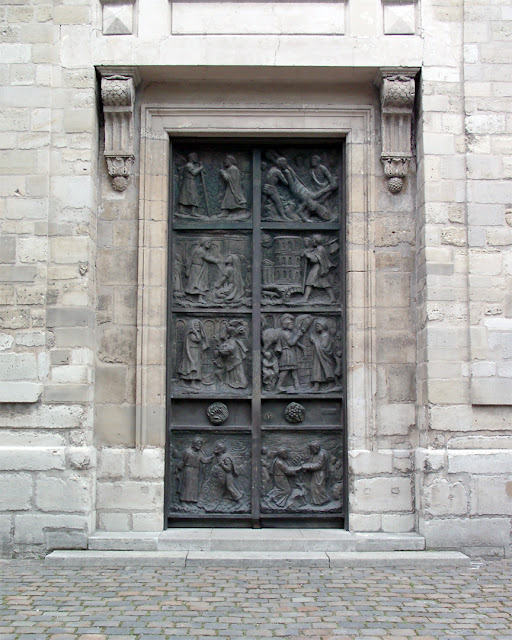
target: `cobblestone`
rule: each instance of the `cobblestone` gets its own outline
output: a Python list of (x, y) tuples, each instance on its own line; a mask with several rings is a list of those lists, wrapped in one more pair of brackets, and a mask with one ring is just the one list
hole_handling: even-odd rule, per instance
[(495, 562), (474, 562), (467, 569), (395, 569), (371, 568), (323, 569), (317, 568), (203, 569), (192, 567), (183, 568), (63, 569), (45, 567), (41, 561), (0, 561), (0, 640), (155, 640), (162, 637), (171, 640), (242, 640), (274, 637), (289, 640), (351, 640), (358, 637), (367, 640), (399, 640), (406, 637), (421, 640), (512, 640), (512, 560)]

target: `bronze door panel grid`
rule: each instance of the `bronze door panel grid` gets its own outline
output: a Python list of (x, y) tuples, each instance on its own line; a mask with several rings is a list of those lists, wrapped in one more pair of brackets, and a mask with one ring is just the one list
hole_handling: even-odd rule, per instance
[(346, 522), (346, 458), (345, 255), (343, 141), (245, 141), (213, 139), (171, 139), (168, 329), (167, 360), (167, 461), (165, 503), (168, 526), (344, 526)]

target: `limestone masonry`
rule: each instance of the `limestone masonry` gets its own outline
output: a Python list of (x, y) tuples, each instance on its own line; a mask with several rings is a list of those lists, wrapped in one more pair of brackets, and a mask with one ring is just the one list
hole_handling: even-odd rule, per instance
[[(346, 311), (344, 322), (345, 455), (339, 462), (344, 485), (345, 525), (352, 533), (409, 533), (423, 535), (427, 549), (455, 549), (474, 555), (511, 555), (512, 486), (512, 7), (509, 0), (313, 0), (306, 2), (147, 0), (0, 0), (0, 551), (5, 556), (42, 554), (53, 549), (87, 549), (92, 533), (159, 532), (166, 528), (167, 488), (177, 475), (167, 434), (168, 356), (174, 347), (168, 333), (171, 246), (169, 185), (172, 181), (170, 140), (278, 140), (345, 143), (343, 179), (336, 187), (344, 199)], [(209, 442), (204, 459), (215, 455)]]

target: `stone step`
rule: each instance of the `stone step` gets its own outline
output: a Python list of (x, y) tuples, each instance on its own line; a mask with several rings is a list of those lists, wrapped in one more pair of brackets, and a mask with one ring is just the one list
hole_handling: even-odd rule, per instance
[(192, 566), (207, 567), (266, 567), (273, 568), (296, 567), (322, 567), (326, 568), (359, 567), (408, 567), (412, 568), (425, 567), (438, 567), (445, 568), (469, 566), (471, 558), (459, 552), (445, 551), (407, 551), (377, 552), (373, 551), (361, 552), (302, 552), (210, 551), (67, 551), (52, 551), (46, 556), (45, 563), (49, 567), (81, 568), (100, 567), (106, 569), (111, 568), (148, 567), (175, 568)]
[(96, 532), (89, 537), (89, 549), (101, 551), (188, 551), (233, 552), (240, 551), (263, 552), (288, 552), (292, 553), (317, 552), (394, 551), (419, 551), (425, 549), (425, 539), (416, 533), (352, 533), (344, 530), (326, 529), (251, 529), (229, 528), (176, 528), (158, 532), (143, 533), (129, 532)]

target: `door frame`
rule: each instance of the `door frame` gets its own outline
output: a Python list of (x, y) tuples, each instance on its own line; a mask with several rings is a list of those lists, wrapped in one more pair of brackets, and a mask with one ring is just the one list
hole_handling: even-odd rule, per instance
[(347, 373), (346, 388), (347, 440), (348, 454), (351, 449), (372, 449), (375, 445), (375, 397), (376, 375), (374, 307), (375, 279), (374, 256), (370, 245), (372, 214), (375, 209), (373, 183), (376, 163), (374, 154), (376, 133), (373, 105), (350, 106), (313, 104), (299, 108), (274, 105), (254, 107), (236, 104), (189, 106), (181, 104), (143, 104), (141, 114), (137, 337), (136, 394), (136, 444), (140, 447), (151, 446), (166, 447), (166, 365), (168, 226), (169, 158), (170, 137), (289, 138), (333, 140), (344, 138), (346, 142), (346, 314), (346, 353)]

